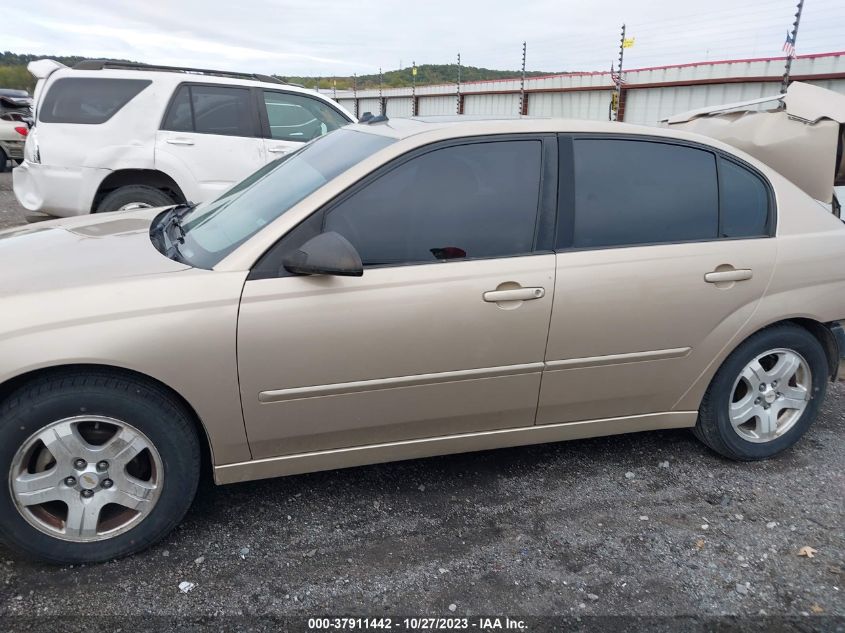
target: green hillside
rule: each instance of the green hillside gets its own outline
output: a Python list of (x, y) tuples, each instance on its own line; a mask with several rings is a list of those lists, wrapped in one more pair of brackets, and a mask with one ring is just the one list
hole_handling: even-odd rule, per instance
[[(416, 85), (452, 83), (457, 79), (458, 68), (456, 64), (425, 64), (417, 66)], [(338, 90), (351, 89), (353, 85), (353, 77), (335, 77), (319, 76), (303, 77), (277, 75), (289, 81), (311, 88), (316, 86), (329, 90), (335, 82)], [(461, 66), (461, 81), (465, 82), (520, 77), (520, 70), (498, 70), (468, 66)], [(400, 70), (384, 71), (382, 78), (383, 88), (406, 87), (412, 85), (412, 69), (408, 67)], [(359, 89), (370, 88), (377, 88), (379, 84), (379, 74), (359, 75), (356, 81)], [(525, 76), (536, 76), (553, 74), (549, 71), (528, 71)]]
[[(36, 81), (26, 69), (26, 64), (31, 61), (47, 57), (71, 66), (87, 58), (76, 56), (63, 56), (18, 54), (7, 51), (0, 53), (0, 88), (11, 88), (33, 90)], [(456, 64), (424, 64), (417, 67), (416, 85), (424, 85), (456, 82), (458, 68)], [(353, 77), (310, 76), (294, 76), (277, 73), (277, 77), (312, 88), (317, 87), (330, 89), (335, 85), (338, 90), (351, 89), (353, 85)], [(519, 77), (519, 70), (498, 70), (466, 66), (461, 66), (461, 78), (463, 82)], [(412, 82), (412, 68), (383, 72), (382, 85), (386, 88), (410, 86)], [(357, 81), (358, 89), (377, 88), (379, 84), (379, 76), (375, 74), (358, 76)], [(526, 76), (550, 74), (549, 72), (531, 71)]]

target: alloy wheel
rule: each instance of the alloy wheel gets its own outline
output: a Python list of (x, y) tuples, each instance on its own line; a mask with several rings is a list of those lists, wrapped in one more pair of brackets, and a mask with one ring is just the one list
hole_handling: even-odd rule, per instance
[(153, 443), (140, 431), (128, 423), (110, 417), (82, 415), (53, 422), (30, 436), (17, 451), (12, 461), (9, 477), (9, 485), (16, 508), (27, 522), (40, 531), (56, 538), (76, 542), (88, 542), (111, 538), (134, 527), (152, 511), (161, 495), (164, 473), (161, 458)]
[(797, 352), (787, 349), (772, 349), (758, 356), (745, 366), (734, 384), (729, 409), (729, 419), (734, 430), (742, 439), (756, 443), (770, 442), (784, 435), (798, 422), (807, 407), (812, 391), (812, 375), (807, 361)]

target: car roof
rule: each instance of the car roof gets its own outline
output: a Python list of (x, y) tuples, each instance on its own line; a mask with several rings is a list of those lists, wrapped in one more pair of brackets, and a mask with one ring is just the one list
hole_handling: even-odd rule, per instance
[(92, 62), (71, 67), (61, 67), (49, 76), (53, 80), (62, 77), (70, 77), (126, 79), (138, 79), (149, 80), (155, 83), (173, 86), (185, 82), (240, 86), (258, 86), (268, 89), (309, 95), (328, 102), (332, 100), (316, 91), (296, 84), (290, 84), (276, 78), (259, 74), (239, 73), (201, 69), (147, 65), (143, 64), (96, 64)]
[(407, 139), (422, 134), (437, 136), (443, 138), (494, 134), (555, 133), (613, 134), (664, 137), (670, 139), (685, 140), (723, 149), (736, 154), (736, 148), (702, 135), (663, 127), (639, 125), (608, 121), (518, 116), (510, 117), (493, 117), (458, 115), (449, 115), (381, 120), (352, 124), (347, 129), (385, 136), (399, 140)]

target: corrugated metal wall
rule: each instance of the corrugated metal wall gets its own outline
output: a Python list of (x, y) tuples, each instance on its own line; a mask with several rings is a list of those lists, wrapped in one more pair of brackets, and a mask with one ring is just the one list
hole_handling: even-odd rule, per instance
[(368, 111), (374, 115), (378, 115), (382, 113), (381, 110), (380, 100), (377, 98), (365, 98), (359, 99), (358, 115), (359, 117)]
[(626, 122), (640, 124), (655, 124), (663, 118), (682, 112), (711, 105), (725, 104), (777, 94), (780, 88), (780, 83), (751, 82), (744, 83), (715, 84), (632, 90), (627, 91), (624, 118)]
[[(634, 123), (654, 125), (662, 118), (691, 109), (778, 94), (784, 63), (784, 58), (771, 58), (690, 64), (630, 70), (625, 72), (624, 121)], [(590, 72), (526, 78), (527, 109), (528, 115), (603, 120), (608, 120), (613, 85), (608, 72)], [(465, 114), (518, 115), (520, 83), (519, 78), (466, 83), (461, 85)], [(845, 52), (797, 57), (792, 64), (792, 77), (845, 94)], [(420, 116), (457, 114), (457, 90), (454, 84), (417, 87), (418, 111)], [(411, 88), (383, 90), (388, 116), (408, 117), (412, 110)], [(379, 114), (378, 90), (359, 91), (358, 116), (367, 111)], [(350, 91), (338, 94), (338, 101), (350, 111), (355, 111)]]
[(355, 113), (355, 100), (351, 98), (338, 98), (336, 101), (350, 113), (354, 115)]
[(425, 96), (419, 97), (418, 108), (418, 113), (420, 116), (441, 115), (454, 115), (457, 111), (457, 96)]
[(519, 105), (520, 99), (518, 94), (487, 94), (483, 95), (466, 95), (464, 98), (464, 113), (469, 115), (478, 114), (505, 115), (515, 116), (519, 114)]
[(530, 94), (528, 101), (528, 116), (572, 118), (599, 120), (607, 120), (611, 96), (611, 90), (592, 90), (580, 92), (563, 92), (559, 93), (547, 92)]
[(394, 97), (386, 101), (386, 113), (388, 117), (403, 118), (410, 118), (413, 114), (413, 99), (410, 97)]

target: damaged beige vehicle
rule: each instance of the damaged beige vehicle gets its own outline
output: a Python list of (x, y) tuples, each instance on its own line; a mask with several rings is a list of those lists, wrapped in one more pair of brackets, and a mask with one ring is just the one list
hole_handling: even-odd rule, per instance
[(772, 456), (795, 444), (817, 417), (829, 381), (837, 377), (845, 344), (845, 225), (828, 209), (761, 161), (716, 140), (681, 131), (579, 121), (389, 121), (381, 117), (335, 131), (262, 169), (211, 203), (56, 221), (0, 234), (0, 467), (0, 536), (16, 550), (56, 563), (106, 560), (138, 551), (163, 537), (179, 522), (193, 499), (203, 463), (210, 463), (217, 484), (426, 456), (647, 430), (690, 427), (711, 449), (732, 459), (753, 460)]

